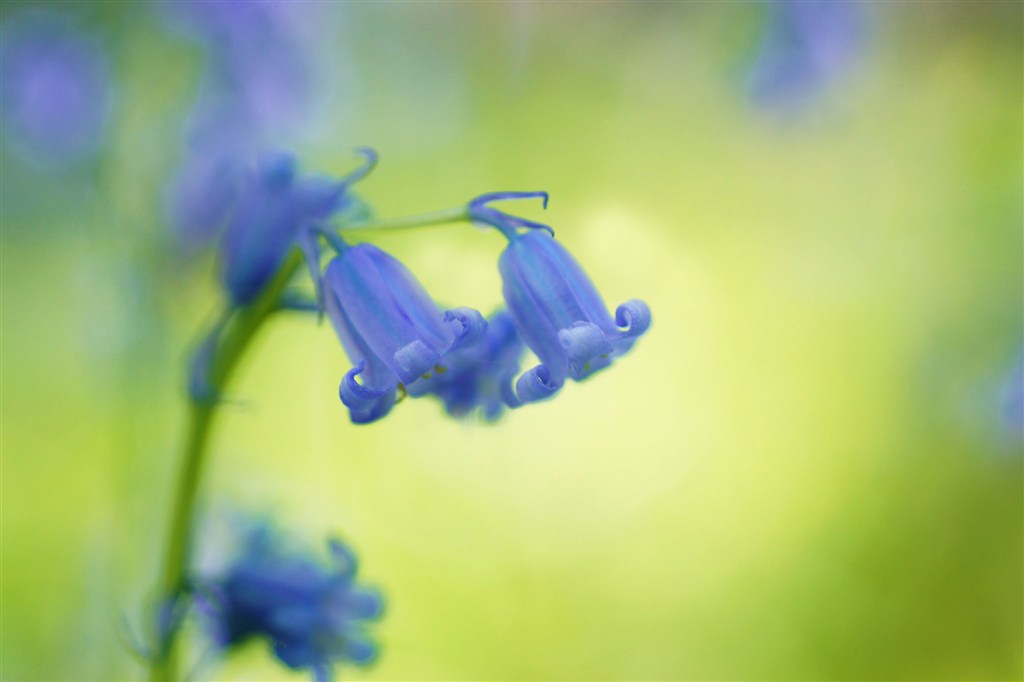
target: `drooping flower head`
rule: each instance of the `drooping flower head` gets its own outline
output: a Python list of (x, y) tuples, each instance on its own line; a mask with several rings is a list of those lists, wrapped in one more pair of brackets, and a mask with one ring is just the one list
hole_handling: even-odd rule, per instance
[(863, 41), (863, 20), (861, 3), (835, 0), (775, 0), (769, 4), (767, 24), (757, 58), (749, 76), (750, 95), (756, 103), (768, 106), (798, 106), (849, 68), (856, 58)]
[[(561, 389), (566, 378), (580, 380), (609, 365), (615, 357), (624, 354), (649, 327), (651, 320), (650, 310), (642, 300), (634, 299), (619, 306), (613, 319), (595, 287), (571, 254), (554, 239), (552, 230), (548, 226), (504, 213), (486, 205), (497, 200), (539, 197), (547, 204), (547, 194), (543, 192), (507, 192), (483, 195), (469, 203), (469, 214), (474, 221), (494, 226), (509, 238), (509, 243), (499, 259), (505, 302), (521, 337), (540, 360), (540, 364), (519, 376), (511, 406), (546, 399)], [(524, 234), (518, 228), (527, 228)]]
[(362, 147), (358, 150), (365, 158), (364, 165), (345, 178), (335, 179), (317, 175), (299, 176), (294, 155), (282, 153), (265, 154), (252, 172), (243, 181), (236, 204), (223, 235), (220, 251), (223, 283), (233, 302), (240, 305), (251, 302), (263, 289), (277, 271), (304, 229), (311, 229), (353, 200), (347, 191), (350, 186), (371, 171), (376, 162), (376, 153)]
[(343, 346), (355, 366), (343, 377), (339, 391), (342, 402), (349, 408), (353, 423), (370, 423), (386, 415), (397, 400), (398, 391), (413, 386), (445, 362), (450, 352), (473, 343), (483, 335), (487, 324), (478, 311), (468, 308), (458, 308), (442, 312), (412, 274), (396, 259), (375, 246), (364, 243), (351, 246), (335, 239), (338, 255), (332, 259), (325, 270), (322, 283), (326, 310)]
[(377, 590), (356, 584), (357, 560), (350, 548), (336, 540), (329, 542), (330, 561), (326, 563), (294, 551), (287, 546), (277, 530), (269, 525), (257, 525), (247, 530), (240, 553), (221, 575), (197, 580), (198, 605), (215, 645), (224, 652), (255, 638), (263, 638), (269, 643), (275, 656), (290, 669), (309, 669), (317, 680), (330, 680), (332, 664), (344, 661), (363, 666), (373, 660), (378, 650), (366, 632), (366, 622), (380, 617), (383, 611), (383, 599)]
[(101, 143), (111, 109), (112, 89), (108, 60), (99, 42), (77, 29), (68, 16), (46, 11), (33, 10), (9, 17), (0, 28), (0, 121), (11, 149), (27, 162), (44, 169), (65, 168), (92, 155)]
[(486, 333), (478, 340), (448, 354), (445, 359), (443, 370), (415, 382), (407, 387), (408, 394), (415, 396), (433, 394), (442, 400), (448, 413), (456, 417), (465, 417), (478, 410), (485, 419), (492, 421), (499, 417), (507, 404), (515, 401), (511, 390), (513, 381), (520, 370), (520, 362), (525, 350), (525, 345), (516, 330), (512, 315), (505, 310), (501, 310), (489, 317)]

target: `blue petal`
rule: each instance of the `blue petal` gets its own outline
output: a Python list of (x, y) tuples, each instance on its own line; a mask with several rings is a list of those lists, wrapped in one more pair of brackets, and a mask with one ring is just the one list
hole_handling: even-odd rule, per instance
[(288, 667), (294, 670), (323, 665), (323, 655), (317, 651), (312, 642), (308, 640), (286, 639), (288, 640), (276, 639), (273, 644), (273, 650), (276, 657)]
[(580, 378), (591, 371), (591, 361), (603, 356), (607, 357), (614, 349), (599, 326), (589, 322), (576, 322), (569, 328), (560, 330), (558, 334), (559, 341), (567, 354), (572, 376), (576, 378)]
[(353, 588), (344, 595), (342, 602), (342, 612), (345, 620), (366, 619), (374, 619), (380, 617), (384, 610), (384, 600), (379, 591), (369, 588)]
[[(499, 381), (499, 391), (502, 402), (507, 406), (511, 408), (515, 408), (520, 406), (524, 403), (518, 397), (513, 389), (513, 381), (519, 369), (512, 370), (510, 369), (507, 373), (503, 374)], [(496, 411), (500, 414), (500, 408)]]
[(355, 327), (337, 293), (339, 281), (346, 276), (337, 258), (328, 263), (323, 279), (326, 285), (325, 296), (325, 309), (346, 352), (356, 365), (361, 361), (367, 363), (363, 383), (370, 389), (378, 392), (394, 387), (397, 382), (395, 373), (365, 340)]
[(303, 221), (289, 197), (289, 187), (280, 185), (281, 179), (275, 176), (268, 180), (252, 179), (238, 200), (238, 204), (225, 232), (221, 246), (222, 280), (235, 303), (244, 304), (251, 302), (262, 290), (281, 264)]
[(558, 274), (552, 276), (563, 285), (569, 292), (558, 294), (567, 300), (571, 297), (578, 311), (575, 321), (586, 321), (593, 322), (609, 333), (615, 331), (607, 306), (589, 277), (572, 255), (557, 241), (542, 233), (532, 233), (523, 236), (524, 240), (528, 239), (534, 252), (554, 267)]
[(615, 321), (619, 328), (619, 334), (620, 338), (634, 339), (638, 338), (646, 332), (651, 323), (651, 313), (649, 307), (644, 301), (637, 299), (632, 299), (620, 305), (616, 310)]
[(268, 629), (274, 634), (283, 638), (309, 639), (311, 634), (317, 627), (319, 618), (318, 605), (315, 601), (308, 603), (296, 603), (285, 605), (273, 611), (268, 620)]
[(541, 364), (523, 374), (516, 382), (516, 392), (519, 402), (526, 403), (540, 401), (550, 398), (562, 388), (564, 381), (553, 375), (545, 365)]
[(394, 362), (397, 375), (403, 384), (411, 384), (430, 372), (441, 360), (442, 354), (427, 346), (423, 341), (417, 339), (397, 350), (394, 355)]
[(445, 325), (440, 312), (415, 278), (395, 259), (369, 244), (359, 244), (344, 251), (329, 264), (327, 275), (335, 297), (351, 324), (354, 332), (361, 338), (368, 350), (381, 359), (402, 382), (409, 383), (432, 369), (451, 345), (454, 336), (451, 329)]
[(360, 384), (356, 381), (355, 377), (363, 372), (366, 366), (365, 360), (360, 360), (356, 366), (347, 372), (342, 381), (339, 390), (341, 401), (350, 409), (350, 417), (353, 423), (369, 423), (381, 418), (386, 415), (394, 404), (396, 399), (396, 393), (394, 385), (389, 389), (375, 391)]
[(261, 153), (257, 161), (258, 174), (263, 184), (269, 188), (282, 189), (289, 187), (293, 183), (297, 169), (297, 160), (294, 154), (281, 150), (269, 150)]
[(355, 637), (346, 637), (343, 649), (344, 656), (354, 664), (362, 666), (371, 663), (377, 656), (378, 650), (375, 644), (366, 639)]
[(571, 325), (573, 320), (569, 320), (563, 325), (556, 326), (539, 303), (536, 296), (528, 274), (523, 270), (523, 260), (518, 252), (512, 249), (513, 244), (504, 251), (499, 259), (499, 266), (503, 281), (503, 292), (506, 304), (515, 321), (516, 328), (525, 342), (552, 374), (561, 379), (567, 374), (568, 364), (564, 350), (559, 343), (557, 335), (560, 328)]
[(338, 208), (342, 202), (346, 187), (345, 183), (326, 176), (311, 176), (305, 178), (296, 185), (294, 192), (294, 200), (304, 215), (317, 218), (324, 218)]
[(466, 307), (459, 307), (445, 312), (443, 318), (446, 323), (454, 322), (455, 336), (450, 351), (473, 344), (483, 338), (488, 328), (488, 323), (477, 310)]
[(443, 352), (451, 347), (454, 337), (452, 327), (444, 322), (444, 318), (436, 304), (418, 280), (399, 260), (379, 249), (366, 244), (360, 244), (354, 248), (369, 247), (366, 253), (376, 266), (385, 285), (384, 290), (390, 294), (399, 313), (410, 320), (415, 331), (431, 346)]

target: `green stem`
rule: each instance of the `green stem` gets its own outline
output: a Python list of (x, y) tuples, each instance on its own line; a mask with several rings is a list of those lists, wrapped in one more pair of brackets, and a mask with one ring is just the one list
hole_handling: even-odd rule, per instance
[(367, 231), (395, 230), (465, 221), (469, 220), (468, 206), (460, 206), (458, 207), (410, 216), (380, 220), (350, 223), (339, 227), (341, 232)]
[[(196, 507), (195, 503), (212, 426), (218, 404), (214, 402), (197, 402), (193, 400), (189, 411), (188, 434), (183, 451), (183, 467), (174, 506), (165, 565), (159, 592), (161, 599), (181, 594), (185, 584), (189, 545)], [(210, 385), (218, 394), (223, 391), (249, 344), (270, 314), (275, 311), (282, 292), (302, 262), (300, 253), (293, 250), (275, 277), (256, 301), (233, 312), (218, 345), (210, 373)], [(150, 671), (150, 680), (174, 680), (178, 678), (176, 642), (178, 628), (172, 627), (165, 642), (160, 642), (160, 654), (153, 659)]]

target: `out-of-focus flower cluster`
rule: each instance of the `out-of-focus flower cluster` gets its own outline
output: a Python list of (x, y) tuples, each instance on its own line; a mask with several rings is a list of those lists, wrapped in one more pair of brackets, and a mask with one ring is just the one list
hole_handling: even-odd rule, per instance
[(189, 250), (215, 239), (247, 185), (246, 171), (254, 156), (263, 149), (296, 136), (308, 119), (314, 97), (308, 41), (302, 30), (307, 22), (294, 3), (222, 0), (171, 3), (162, 7), (167, 23), (202, 47), (206, 64), (198, 94), (186, 121), (183, 157), (168, 190), (167, 201), (171, 223), (182, 245)]
[(266, 523), (254, 523), (242, 533), (240, 550), (224, 569), (213, 575), (196, 576), (192, 581), (196, 603), (206, 631), (218, 650), (225, 653), (254, 639), (263, 639), (269, 644), (274, 655), (289, 668), (311, 671), (317, 680), (330, 680), (333, 664), (343, 662), (366, 666), (376, 657), (377, 649), (367, 630), (367, 623), (380, 617), (383, 611), (383, 599), (378, 590), (357, 584), (357, 558), (348, 546), (334, 539), (329, 544), (329, 562), (291, 548), (279, 529)]

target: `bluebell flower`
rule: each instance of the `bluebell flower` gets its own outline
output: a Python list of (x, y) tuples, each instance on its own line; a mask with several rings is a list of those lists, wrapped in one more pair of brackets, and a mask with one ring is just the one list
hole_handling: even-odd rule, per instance
[(448, 354), (445, 358), (442, 369), (409, 385), (406, 390), (411, 396), (434, 395), (442, 400), (448, 413), (456, 417), (465, 417), (478, 409), (485, 419), (493, 421), (499, 417), (508, 403), (515, 402), (512, 392), (512, 383), (520, 370), (520, 363), (525, 351), (525, 345), (516, 330), (512, 316), (505, 310), (500, 310), (488, 318), (486, 332), (478, 340)]
[(356, 584), (357, 560), (350, 548), (337, 540), (329, 542), (330, 560), (327, 564), (289, 550), (272, 526), (260, 525), (248, 530), (240, 553), (221, 576), (196, 580), (197, 604), (215, 645), (224, 652), (256, 638), (266, 639), (278, 659), (291, 669), (311, 671), (316, 680), (330, 680), (333, 663), (343, 661), (362, 666), (372, 662), (378, 649), (367, 633), (366, 622), (381, 617), (384, 601), (379, 591)]
[(750, 93), (755, 102), (765, 105), (799, 105), (849, 68), (854, 61), (862, 45), (863, 21), (861, 3), (832, 0), (776, 0), (770, 3), (767, 25), (759, 52), (749, 77)]
[[(509, 244), (498, 259), (505, 301), (521, 337), (541, 362), (518, 378), (511, 406), (547, 399), (561, 389), (566, 378), (580, 380), (609, 365), (613, 358), (626, 353), (651, 324), (649, 307), (642, 300), (634, 299), (619, 305), (613, 319), (598, 292), (586, 274), (568, 251), (555, 240), (548, 226), (500, 212), (486, 205), (495, 200), (534, 197), (543, 197), (546, 207), (547, 194), (542, 192), (526, 193), (509, 192), (484, 195), (469, 203), (469, 213), (473, 220), (496, 227), (508, 237)], [(527, 232), (520, 234), (517, 228), (528, 228)]]
[(363, 166), (345, 178), (339, 180), (317, 175), (298, 177), (295, 158), (289, 154), (277, 153), (264, 155), (253, 173), (244, 179), (234, 208), (222, 239), (220, 251), (223, 283), (233, 302), (241, 306), (254, 300), (276, 273), (292, 247), (297, 244), (304, 229), (311, 229), (335, 212), (341, 210), (351, 198), (346, 191), (350, 185), (367, 174), (376, 162), (376, 154), (370, 149), (360, 149), (366, 160)]
[(463, 307), (442, 312), (415, 278), (398, 260), (373, 245), (363, 243), (350, 246), (338, 243), (338, 255), (327, 265), (323, 277), (325, 308), (344, 348), (354, 364), (341, 381), (339, 392), (342, 401), (349, 409), (353, 423), (370, 423), (386, 415), (395, 403), (399, 392), (430, 376), (453, 351), (473, 343), (484, 334), (487, 324), (478, 311)]
[(112, 87), (108, 60), (98, 41), (79, 30), (67, 16), (51, 12), (33, 10), (10, 16), (0, 28), (0, 119), (9, 147), (25, 161), (44, 169), (64, 168), (88, 158), (98, 150), (107, 126), (112, 104)]

